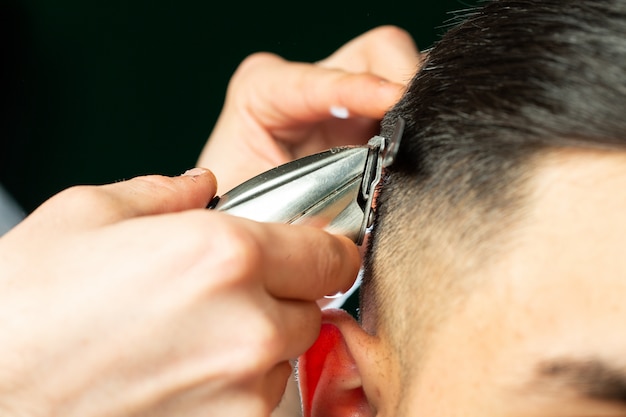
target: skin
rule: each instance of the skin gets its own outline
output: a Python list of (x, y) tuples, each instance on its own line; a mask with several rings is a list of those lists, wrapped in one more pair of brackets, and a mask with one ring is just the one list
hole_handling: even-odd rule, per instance
[(215, 178), (207, 171), (197, 171), (175, 178), (151, 176), (105, 186), (72, 188), (55, 196), (0, 240), (0, 315), (2, 323), (0, 370), (0, 414), (22, 416), (137, 416), (204, 415), (208, 413), (266, 415), (276, 406), (291, 370), (288, 360), (311, 345), (319, 330), (320, 312), (315, 299), (351, 285), (361, 260), (353, 242), (313, 229), (255, 223), (203, 209), (215, 189)]
[[(624, 306), (626, 259), (620, 254), (625, 242), (626, 227), (621, 214), (626, 206), (626, 183), (625, 154), (582, 151), (562, 151), (551, 155), (535, 178), (535, 199), (514, 251), (484, 272), (489, 284), (473, 294), (436, 337), (427, 366), (411, 391), (415, 396), (408, 408), (443, 415), (462, 415), (473, 410), (490, 410), (490, 416), (547, 416), (626, 415), (626, 402), (590, 398), (573, 382), (563, 375), (550, 377), (539, 371), (542, 363), (560, 361), (583, 362), (598, 359), (623, 373), (626, 368), (622, 353), (626, 348), (626, 337), (616, 327), (626, 319), (626, 310)], [(467, 390), (451, 389), (462, 383), (468, 386)], [(591, 380), (590, 384), (598, 386), (599, 382)]]
[[(210, 167), (220, 181), (218, 193), (225, 192), (242, 182), (266, 170), (299, 157), (322, 151), (335, 146), (363, 144), (379, 131), (379, 122), (386, 111), (399, 99), (411, 77), (420, 65), (420, 55), (410, 35), (396, 26), (383, 26), (368, 31), (345, 44), (330, 56), (314, 64), (291, 62), (269, 53), (256, 53), (245, 59), (235, 72), (228, 87), (224, 107), (215, 127), (198, 161), (199, 166)], [(344, 107), (350, 116), (345, 119), (331, 115), (331, 107)]]
[[(379, 131), (379, 122), (385, 113), (401, 96), (409, 80), (421, 63), (421, 57), (412, 38), (406, 31), (394, 26), (382, 26), (363, 33), (342, 46), (330, 56), (314, 64), (291, 62), (269, 53), (256, 53), (244, 60), (233, 76), (229, 85), (223, 110), (209, 139), (198, 160), (198, 166), (209, 166), (220, 180), (218, 193), (223, 193), (255, 175), (293, 159), (336, 146), (364, 143)], [(297, 386), (291, 377), (279, 408), (274, 410), (273, 417), (301, 415), (301, 406)], [(333, 107), (344, 107), (350, 116), (345, 119), (337, 118), (329, 111)], [(320, 299), (317, 304), (324, 306), (327, 300)]]
[[(317, 229), (275, 224), (260, 224), (204, 209), (218, 188), (214, 174), (199, 168), (178, 177), (148, 176), (102, 186), (75, 186), (53, 197), (0, 240), (0, 319), (3, 331), (0, 337), (0, 414), (31, 417), (58, 416), (164, 416), (227, 415), (268, 416), (280, 400), (291, 372), (290, 361), (311, 346), (319, 332), (321, 315), (317, 299), (350, 288), (360, 265), (360, 254), (352, 242)], [(258, 54), (245, 61), (232, 79), (224, 109), (198, 162), (218, 175), (221, 192), (262, 171), (293, 158), (341, 144), (366, 142), (375, 132), (382, 114), (397, 101), (420, 60), (409, 34), (395, 27), (382, 27), (359, 36), (326, 59), (314, 64), (290, 63), (270, 54)], [(350, 117), (340, 120), (329, 111), (334, 105), (346, 108)]]
[[(319, 416), (414, 416), (423, 415), (446, 416), (626, 416), (625, 376), (626, 366), (623, 356), (626, 346), (626, 337), (619, 327), (626, 319), (624, 303), (626, 259), (623, 255), (626, 231), (623, 215), (626, 205), (626, 153), (583, 150), (560, 150), (548, 154), (532, 180), (533, 197), (522, 225), (515, 231), (516, 243), (508, 254), (477, 273), (483, 283), (459, 303), (432, 335), (420, 369), (406, 382), (400, 382), (397, 359), (385, 340), (385, 334), (374, 335), (367, 333), (353, 320), (340, 312), (325, 312), (323, 328), (337, 328), (343, 337), (325, 350), (329, 366), (315, 392), (302, 391), (313, 400), (304, 415)], [(301, 365), (302, 379), (306, 385), (306, 354)], [(356, 390), (363, 394), (358, 399), (345, 395)], [(327, 340), (333, 332), (326, 331), (320, 339)]]

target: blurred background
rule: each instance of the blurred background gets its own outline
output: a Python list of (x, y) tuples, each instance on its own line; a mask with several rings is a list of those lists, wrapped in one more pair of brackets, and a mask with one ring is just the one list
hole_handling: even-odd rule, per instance
[(408, 2), (389, 0), (382, 2), (355, 1), (313, 2), (234, 2), (133, 0), (0, 0), (0, 101), (2, 108), (0, 131), (0, 180), (27, 212), (61, 189), (77, 184), (101, 184), (150, 173), (176, 175), (193, 166), (220, 112), (229, 78), (239, 63), (250, 53), (261, 51), (274, 52), (289, 60), (314, 61), (327, 56), (348, 40), (378, 25), (393, 24), (405, 28), (413, 35), (420, 49), (427, 49), (445, 32), (454, 16), (451, 12), (466, 9), (476, 2), (467, 0), (427, 0)]

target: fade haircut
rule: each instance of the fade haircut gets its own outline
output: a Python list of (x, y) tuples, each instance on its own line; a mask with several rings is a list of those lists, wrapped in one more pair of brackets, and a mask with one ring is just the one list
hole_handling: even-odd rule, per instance
[(372, 314), (376, 322), (371, 330), (386, 334), (402, 358), (414, 364), (427, 349), (428, 337), (465, 293), (474, 289), (478, 283), (466, 278), (514, 246), (516, 228), (522, 223), (530, 192), (529, 181), (542, 156), (559, 148), (626, 148), (626, 0), (498, 0), (483, 3), (443, 36), (427, 54), (426, 62), (414, 77), (402, 99), (385, 117), (382, 124), (383, 135), (389, 135), (398, 117), (405, 118), (406, 126), (397, 160), (387, 173), (377, 199), (377, 213), (366, 260), (362, 299), (363, 316)]

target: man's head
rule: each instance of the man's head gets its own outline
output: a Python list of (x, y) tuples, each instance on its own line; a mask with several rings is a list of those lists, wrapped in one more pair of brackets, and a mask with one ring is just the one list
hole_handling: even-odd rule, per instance
[[(445, 35), (432, 50), (401, 101), (384, 117), (382, 134), (388, 134), (399, 116), (408, 122), (397, 161), (388, 172), (377, 203), (377, 217), (368, 255), (362, 297), (361, 328), (340, 313), (329, 314), (319, 343), (302, 359), (301, 374), (305, 411), (315, 415), (472, 415), (491, 416), (610, 415), (614, 411), (626, 412), (626, 332), (620, 329), (626, 318), (626, 196), (626, 0), (500, 0), (486, 4)], [(323, 371), (312, 372), (317, 359)]]

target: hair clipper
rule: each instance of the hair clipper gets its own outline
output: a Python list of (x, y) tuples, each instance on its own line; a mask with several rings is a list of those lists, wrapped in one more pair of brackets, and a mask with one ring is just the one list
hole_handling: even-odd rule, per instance
[(354, 241), (358, 245), (362, 244), (367, 228), (371, 225), (373, 218), (373, 201), (375, 190), (381, 178), (382, 168), (389, 166), (395, 159), (403, 132), (405, 123), (402, 118), (398, 118), (392, 136), (388, 139), (381, 136), (373, 136), (365, 146), (349, 146), (332, 148), (326, 151), (301, 158), (261, 173), (211, 201), (208, 208), (261, 222), (275, 222), (291, 224), (310, 225), (322, 228), (332, 233), (346, 236)]

